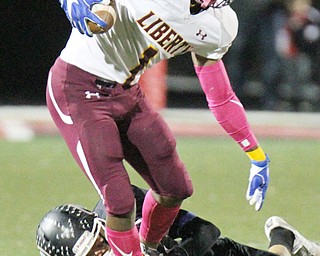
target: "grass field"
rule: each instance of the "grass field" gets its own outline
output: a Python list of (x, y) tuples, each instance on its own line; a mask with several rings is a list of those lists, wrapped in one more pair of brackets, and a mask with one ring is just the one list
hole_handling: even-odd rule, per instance
[[(320, 164), (320, 141), (314, 140), (293, 140), (265, 139), (260, 141), (271, 158), (271, 181), (264, 207), (260, 212), (255, 212), (253, 207), (249, 205), (245, 199), (245, 194), (250, 164), (247, 158), (235, 144), (228, 138), (181, 138), (177, 138), (179, 152), (189, 170), (193, 180), (195, 190), (193, 196), (184, 202), (184, 207), (215, 223), (220, 227), (224, 236), (262, 248), (266, 248), (267, 244), (263, 229), (264, 222), (270, 215), (280, 215), (300, 229), (302, 233), (315, 240), (320, 240), (320, 218), (319, 214), (320, 190), (319, 170)], [(58, 137), (38, 137), (30, 142), (16, 143), (0, 140), (1, 170), (0, 189), (2, 213), (0, 220), (0, 256), (12, 256), (16, 255), (25, 256), (38, 255), (35, 245), (35, 232), (38, 222), (45, 213), (56, 205), (67, 203), (81, 204), (89, 208), (93, 207), (98, 199), (96, 192), (75, 164), (63, 141)], [(132, 182), (138, 185), (145, 185), (134, 172), (130, 170)]]

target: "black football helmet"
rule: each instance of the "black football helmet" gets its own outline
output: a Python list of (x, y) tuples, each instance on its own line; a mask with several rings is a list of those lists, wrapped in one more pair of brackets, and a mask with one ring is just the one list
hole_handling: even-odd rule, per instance
[(48, 212), (43, 218), (37, 227), (36, 236), (36, 244), (42, 256), (85, 256), (91, 249), (97, 239), (101, 229), (105, 227), (105, 222), (103, 219), (99, 218), (97, 214), (82, 207), (73, 205), (66, 204), (57, 207)]

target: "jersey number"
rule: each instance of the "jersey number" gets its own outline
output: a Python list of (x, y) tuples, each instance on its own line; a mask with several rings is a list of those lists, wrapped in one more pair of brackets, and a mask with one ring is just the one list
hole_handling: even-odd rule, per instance
[(142, 54), (140, 59), (139, 57), (139, 64), (134, 68), (130, 70), (131, 74), (132, 75), (128, 78), (127, 79), (124, 84), (126, 85), (130, 85), (131, 83), (135, 78), (138, 73), (142, 70), (143, 70), (150, 60), (152, 58), (156, 55), (158, 51), (155, 49), (151, 47), (148, 47)]

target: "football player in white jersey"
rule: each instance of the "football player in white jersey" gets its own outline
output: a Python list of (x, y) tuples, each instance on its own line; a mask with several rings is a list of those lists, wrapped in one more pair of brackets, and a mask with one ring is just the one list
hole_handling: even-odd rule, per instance
[[(236, 36), (238, 24), (236, 13), (228, 6), (231, 0), (116, 0), (113, 4), (117, 18), (111, 29), (104, 33), (93, 35), (86, 21), (91, 21), (102, 27), (108, 25), (91, 12), (91, 7), (103, 0), (60, 0), (61, 5), (73, 27), (69, 40), (49, 72), (47, 88), (47, 104), (51, 115), (79, 166), (90, 180), (105, 203), (107, 215), (106, 230), (108, 242), (116, 256), (141, 256), (140, 241), (149, 248), (147, 253), (151, 254), (168, 230), (179, 211), (182, 201), (192, 195), (193, 189), (187, 170), (177, 154), (175, 138), (161, 116), (156, 113), (145, 98), (138, 84), (139, 78), (144, 70), (163, 59), (168, 59), (180, 54), (191, 53), (197, 75), (207, 99), (209, 108), (221, 125), (246, 153), (251, 161), (247, 199), (259, 211), (263, 204), (269, 180), (268, 158), (258, 143), (248, 123), (244, 109), (231, 87), (222, 59)], [(137, 171), (150, 187), (143, 205), (143, 219), (139, 231), (134, 224), (135, 208), (135, 200), (131, 189), (129, 176), (123, 164), (124, 159)]]

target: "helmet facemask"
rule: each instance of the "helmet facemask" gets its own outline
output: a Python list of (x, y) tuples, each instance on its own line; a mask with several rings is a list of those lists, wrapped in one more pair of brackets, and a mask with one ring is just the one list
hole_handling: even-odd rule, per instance
[(104, 229), (104, 225), (101, 220), (102, 219), (96, 218), (93, 221), (93, 228), (91, 232), (87, 231), (87, 230), (83, 232), (83, 233), (76, 243), (72, 249), (72, 250), (75, 254), (75, 256), (86, 256), (96, 241), (101, 231), (101, 229)]

